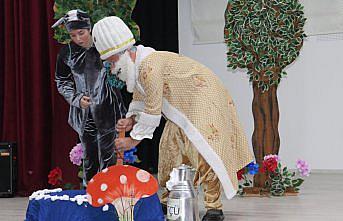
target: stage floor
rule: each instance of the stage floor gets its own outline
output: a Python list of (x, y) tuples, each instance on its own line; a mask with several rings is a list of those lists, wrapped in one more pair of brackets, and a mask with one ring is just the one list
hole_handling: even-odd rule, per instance
[[(226, 216), (225, 220), (236, 221), (253, 221), (257, 220), (266, 221), (293, 221), (316, 220), (320, 221), (324, 220), (337, 221), (343, 220), (343, 172), (337, 173), (331, 173), (315, 172), (308, 177), (303, 185), (302, 191), (299, 196), (285, 197), (262, 198), (246, 197), (237, 197), (230, 201), (224, 199), (224, 212)], [(23, 198), (17, 197), (15, 198), (0, 198), (0, 221), (23, 221), (25, 218), (25, 214), (28, 202), (28, 198)], [(205, 212), (202, 203), (200, 203), (201, 215)], [(200, 194), (199, 201), (203, 198)]]

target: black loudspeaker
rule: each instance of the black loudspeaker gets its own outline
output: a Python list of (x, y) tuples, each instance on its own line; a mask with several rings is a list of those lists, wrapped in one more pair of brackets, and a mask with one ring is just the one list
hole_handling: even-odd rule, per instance
[(16, 155), (17, 151), (16, 144), (14, 143), (7, 143), (3, 142), (1, 143), (0, 144), (0, 197), (12, 197), (14, 196), (16, 191), (17, 173), (17, 159)]

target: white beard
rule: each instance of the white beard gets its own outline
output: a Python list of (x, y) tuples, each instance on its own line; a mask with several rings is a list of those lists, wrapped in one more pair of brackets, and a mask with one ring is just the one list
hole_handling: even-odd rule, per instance
[(133, 91), (136, 85), (136, 69), (135, 65), (130, 56), (128, 51), (125, 52), (125, 53), (120, 56), (118, 61), (115, 63), (115, 67), (110, 71), (115, 74), (116, 74), (118, 78), (126, 83), (127, 89), (128, 92), (133, 93)]

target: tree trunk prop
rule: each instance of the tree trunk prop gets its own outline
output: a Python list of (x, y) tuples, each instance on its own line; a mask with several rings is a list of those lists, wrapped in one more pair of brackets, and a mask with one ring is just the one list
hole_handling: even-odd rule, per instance
[[(247, 73), (249, 77), (249, 81), (253, 83), (253, 89), (254, 93), (253, 106), (254, 123), (255, 127), (252, 139), (253, 147), (257, 163), (261, 164), (265, 155), (278, 153), (280, 144), (278, 130), (279, 112), (276, 92), (282, 78), (288, 74), (283, 70), (298, 57), (305, 38), (304, 27), (306, 19), (304, 16), (304, 9), (299, 0), (290, 1), (285, 5), (285, 1), (277, 0), (271, 1), (265, 0), (259, 1), (229, 0), (225, 12), (225, 21), (224, 36), (227, 47), (227, 66), (232, 69), (247, 69)], [(254, 178), (254, 187), (265, 187), (265, 177), (259, 175)]]
[[(258, 86), (256, 82), (254, 82), (253, 85), (254, 96), (252, 106), (253, 110), (254, 122), (254, 130), (252, 138), (252, 142), (253, 148), (257, 163), (262, 166), (263, 159), (265, 155), (272, 154), (278, 154), (279, 151), (280, 141), (278, 129), (279, 116), (279, 112), (277, 96), (277, 86), (273, 85), (268, 91), (262, 92)], [(264, 188), (265, 186), (266, 176), (263, 174), (258, 174), (254, 176), (254, 187), (259, 187)]]

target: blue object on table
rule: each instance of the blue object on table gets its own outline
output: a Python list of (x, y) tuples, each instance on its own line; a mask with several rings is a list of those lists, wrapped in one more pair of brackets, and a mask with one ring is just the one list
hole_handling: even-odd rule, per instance
[[(102, 207), (92, 207), (90, 204), (86, 203), (79, 205), (75, 202), (58, 200), (54, 201), (41, 199), (39, 200), (30, 200), (27, 210), (25, 221), (118, 221), (117, 213), (114, 206), (109, 204), (109, 209), (106, 211), (102, 211)], [(165, 221), (164, 217), (159, 199), (158, 198), (157, 194), (156, 194), (149, 197), (140, 199), (136, 204), (134, 208), (134, 221)], [(59, 195), (57, 196), (67, 195), (71, 198), (77, 195), (82, 195), (86, 194), (85, 190), (68, 190), (55, 193), (50, 193), (50, 195)]]

